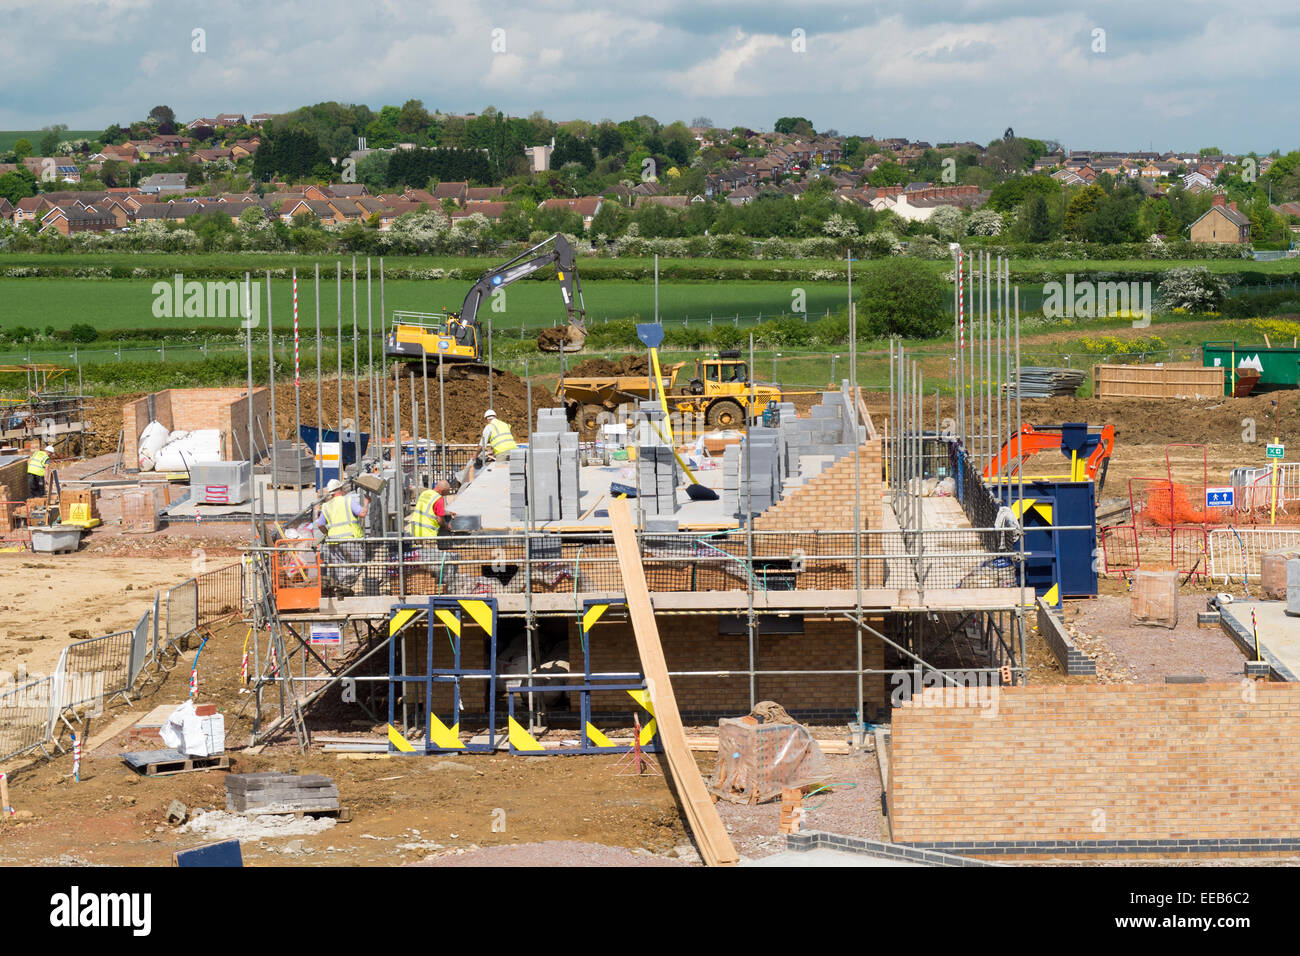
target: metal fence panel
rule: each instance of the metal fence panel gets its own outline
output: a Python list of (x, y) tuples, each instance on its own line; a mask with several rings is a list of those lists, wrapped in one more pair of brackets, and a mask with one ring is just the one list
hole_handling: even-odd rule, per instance
[(198, 587), (196, 579), (191, 579), (178, 586), (170, 589), (166, 593), (166, 622), (165, 637), (168, 644), (173, 643), (196, 630), (199, 622), (198, 611)]
[(54, 678), (51, 676), (27, 682), (0, 695), (0, 762), (42, 746), (50, 737), (51, 713), (51, 701), (53, 694)]
[(196, 627), (226, 617), (243, 613), (243, 571), (240, 562), (201, 574), (194, 579), (197, 589)]
[(152, 635), (152, 611), (146, 611), (133, 630), (130, 653), (129, 674), (129, 686), (133, 686), (150, 655)]
[(1254, 576), (1261, 574), (1262, 558), (1266, 552), (1282, 548), (1300, 547), (1300, 529), (1243, 529), (1212, 529), (1208, 534), (1209, 567), (1212, 578)]
[(56, 714), (73, 707), (102, 702), (104, 698), (129, 691), (132, 684), (131, 664), (135, 629), (113, 633), (68, 645), (63, 652), (55, 672), (54, 710)]

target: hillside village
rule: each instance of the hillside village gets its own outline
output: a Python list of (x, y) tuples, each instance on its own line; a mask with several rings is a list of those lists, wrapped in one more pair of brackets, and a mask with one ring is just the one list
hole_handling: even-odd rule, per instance
[(1300, 155), (1238, 156), (1215, 151), (1076, 150), (1007, 133), (987, 146), (817, 132), (805, 118), (783, 117), (771, 132), (716, 128), (706, 122), (661, 124), (647, 116), (623, 123), (551, 123), (535, 115), (525, 122), (496, 114), (432, 115), (412, 101), (378, 114), (399, 117), (386, 132), (378, 118), (363, 129), (389, 145), (373, 146), (343, 120), (325, 134), (318, 115), (324, 107), (367, 112), (366, 108), (324, 104), (283, 115), (223, 113), (178, 125), (164, 106), (128, 128), (112, 126), (97, 141), (61, 139), (57, 126), (41, 138), (51, 155), (32, 155), (33, 143), (22, 139), (0, 164), (0, 225), (0, 247), (58, 249), (59, 236), (83, 244), (152, 224), (152, 232), (202, 227), (204, 248), (235, 246), (235, 232), (267, 234), (269, 224), (312, 231), (279, 236), (280, 246), (308, 246), (323, 233), (342, 233), (342, 249), (366, 250), (364, 229), (385, 234), (401, 221), (440, 228), (476, 249), (495, 242), (523, 240), (540, 231), (583, 235), (598, 248), (622, 237), (665, 238), (710, 235), (841, 239), (853, 244), (884, 235), (883, 250), (896, 252), (895, 239), (946, 255), (936, 241), (988, 236), (1019, 242), (1139, 242), (1150, 239), (1287, 249), (1300, 234)]

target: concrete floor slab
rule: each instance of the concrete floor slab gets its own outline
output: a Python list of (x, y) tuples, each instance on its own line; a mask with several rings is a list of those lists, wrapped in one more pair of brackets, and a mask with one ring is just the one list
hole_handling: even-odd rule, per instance
[(1285, 613), (1286, 601), (1236, 601), (1221, 609), (1235, 620), (1246, 636), (1252, 634), (1252, 611), (1254, 611), (1261, 654), (1282, 677), (1292, 680), (1300, 680), (1300, 618), (1289, 616)]
[(740, 865), (747, 867), (921, 867), (927, 864), (901, 859), (878, 857), (856, 852), (848, 852), (822, 847), (817, 847), (806, 851), (784, 851), (762, 858), (741, 861)]

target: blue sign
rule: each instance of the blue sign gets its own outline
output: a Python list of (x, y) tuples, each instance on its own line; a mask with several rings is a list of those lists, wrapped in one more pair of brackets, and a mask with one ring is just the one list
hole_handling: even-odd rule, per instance
[(1235, 501), (1234, 487), (1211, 487), (1206, 489), (1206, 507), (1233, 508)]
[(446, 351), (449, 347), (449, 342), (444, 339), (438, 341), (438, 346), (439, 350)]

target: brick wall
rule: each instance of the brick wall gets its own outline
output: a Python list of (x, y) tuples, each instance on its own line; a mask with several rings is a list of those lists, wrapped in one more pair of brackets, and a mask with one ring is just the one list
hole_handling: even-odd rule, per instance
[(0, 501), (10, 501), (15, 502), (27, 500), (27, 456), (19, 457), (0, 467)]
[(968, 841), (1209, 839), (1295, 836), (1300, 830), (1300, 754), (1294, 744), (1300, 733), (1300, 686), (1291, 683), (1184, 685), (1084, 685), (1002, 688), (995, 709), (910, 705), (894, 709), (888, 801), (893, 840), (900, 842)]
[(779, 502), (755, 519), (754, 527), (758, 530), (847, 530), (853, 528), (855, 501), (854, 487), (855, 460), (860, 461), (862, 527), (867, 528), (882, 528), (883, 478), (883, 442), (878, 439), (869, 441), (860, 447), (856, 455), (849, 455), (835, 462), (821, 473), (794, 489)]
[[(170, 430), (218, 429), (222, 432), (224, 453), (227, 460), (247, 460), (248, 413), (246, 400), (247, 388), (164, 389), (154, 395), (154, 418)], [(128, 462), (134, 459), (140, 434), (150, 421), (148, 409), (149, 395), (123, 406), (124, 445)], [(272, 435), (269, 410), (270, 394), (268, 388), (254, 388), (254, 448), (260, 451), (267, 447)]]
[[(748, 669), (748, 634), (720, 635), (716, 618), (705, 616), (660, 616), (657, 621), (669, 671), (744, 671)], [(856, 642), (853, 626), (847, 621), (807, 620), (802, 635), (759, 635), (756, 642), (756, 669), (807, 670), (853, 669), (856, 665)], [(796, 717), (834, 712), (839, 720), (856, 710), (856, 677), (851, 675), (802, 675), (759, 677), (756, 682), (757, 699), (774, 699)], [(750, 705), (748, 675), (740, 672), (728, 677), (674, 677), (673, 687), (680, 712), (708, 720), (747, 713)], [(590, 635), (592, 672), (637, 674), (641, 669), (634, 634), (630, 622), (599, 622)], [(592, 694), (593, 712), (630, 714), (634, 708), (626, 694)], [(867, 713), (870, 717), (887, 699), (883, 675), (867, 675), (864, 680)], [(883, 669), (883, 644), (869, 635), (863, 635), (864, 668)], [(570, 625), (569, 661), (572, 672), (582, 671), (583, 654), (577, 621)], [(871, 626), (883, 627), (877, 620)]]

